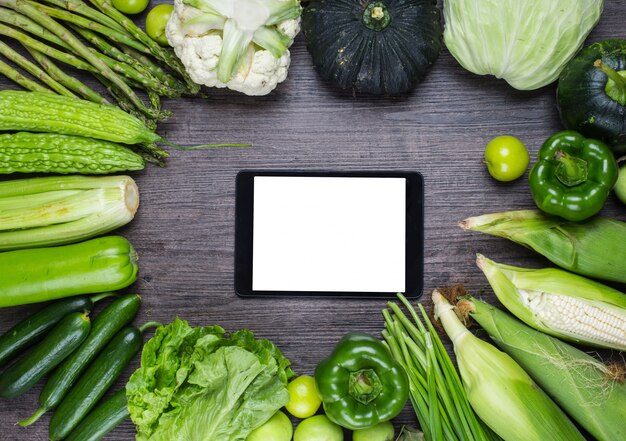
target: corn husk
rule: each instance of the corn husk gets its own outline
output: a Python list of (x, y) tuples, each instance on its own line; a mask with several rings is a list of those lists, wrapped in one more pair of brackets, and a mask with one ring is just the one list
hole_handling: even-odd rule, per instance
[(497, 346), (513, 358), (566, 412), (599, 441), (626, 441), (626, 383), (624, 383), (624, 373), (617, 368), (610, 368), (591, 356), (560, 340), (526, 326), (522, 322), (484, 302), (468, 297), (457, 304), (458, 309), (467, 311), (470, 315), (490, 336)]
[(525, 269), (496, 263), (479, 254), (477, 258), (477, 264), (484, 273), (501, 303), (513, 314), (528, 325), (545, 333), (574, 342), (613, 349), (626, 350), (626, 295), (612, 288), (571, 273), (556, 268), (534, 269)]
[(432, 296), (435, 307), (435, 315), (441, 322), (446, 332), (452, 341), (464, 387), (471, 405), (482, 420), (495, 432), (506, 441), (582, 441), (584, 438), (564, 413), (515, 361), (508, 355), (470, 333), (455, 314), (454, 309), (439, 292), (435, 291)]
[(523, 210), (502, 213), (498, 213), (469, 218), (459, 223), (461, 228), (506, 238), (534, 250), (562, 268), (583, 275), (606, 280), (626, 283), (626, 223), (603, 217), (596, 217), (583, 222), (571, 222), (533, 210)]

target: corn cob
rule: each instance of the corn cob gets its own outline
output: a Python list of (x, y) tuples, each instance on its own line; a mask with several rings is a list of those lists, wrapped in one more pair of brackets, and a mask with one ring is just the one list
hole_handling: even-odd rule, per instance
[(471, 405), (482, 420), (505, 441), (581, 441), (585, 439), (558, 406), (542, 391), (530, 377), (510, 356), (475, 336), (462, 324), (449, 303), (436, 289), (431, 296), (435, 307), (435, 317), (439, 319), (449, 337), (452, 341), (464, 387)]
[(530, 326), (541, 331), (567, 340), (601, 347), (626, 350), (626, 295), (609, 287), (562, 270), (551, 268), (533, 270), (498, 264), (479, 254), (476, 263), (486, 276), (498, 298), (507, 309)]
[(557, 217), (545, 215), (538, 211), (526, 210), (492, 214), (469, 218), (459, 223), (464, 230), (473, 230), (496, 236), (503, 237), (534, 250), (562, 268), (579, 274), (611, 281), (626, 283), (626, 223), (604, 217), (596, 217), (584, 222), (570, 222)]
[(566, 412), (599, 441), (623, 441), (626, 437), (626, 385), (623, 373), (619, 374), (619, 369), (612, 369), (587, 354), (560, 340), (533, 329), (505, 313), (484, 302), (466, 296), (456, 304), (464, 317), (466, 311), (483, 328), (487, 331), (493, 341), (516, 361)]

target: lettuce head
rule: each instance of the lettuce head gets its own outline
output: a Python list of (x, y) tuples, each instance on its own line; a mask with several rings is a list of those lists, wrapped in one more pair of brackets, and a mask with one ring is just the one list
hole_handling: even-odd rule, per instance
[(228, 334), (219, 326), (192, 328), (187, 322), (177, 318), (173, 323), (157, 330), (153, 338), (146, 343), (142, 352), (141, 367), (134, 372), (126, 387), (129, 411), (137, 429), (136, 441), (244, 441), (250, 432), (270, 419), (276, 411), (288, 403), (289, 395), (286, 387), (288, 379), (293, 375), (289, 362), (271, 341), (263, 339), (256, 339), (252, 333), (246, 330)]
[(444, 0), (445, 29), (444, 34), (445, 44), (453, 56), (465, 69), (480, 75), (492, 75), (505, 80), (513, 87), (520, 90), (533, 90), (554, 82), (567, 62), (575, 55), (599, 20), (603, 9), (603, 0)]

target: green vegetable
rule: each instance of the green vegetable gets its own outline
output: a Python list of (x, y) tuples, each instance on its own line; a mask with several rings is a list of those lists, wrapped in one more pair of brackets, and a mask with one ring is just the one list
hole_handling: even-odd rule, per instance
[(154, 40), (159, 44), (163, 46), (168, 46), (168, 41), (165, 32), (165, 28), (170, 17), (174, 9), (173, 5), (169, 4), (160, 4), (151, 9), (146, 17), (146, 32), (150, 38)]
[(529, 325), (545, 333), (564, 339), (580, 343), (626, 351), (626, 295), (614, 289), (591, 280), (554, 268), (538, 269), (527, 269), (498, 264), (479, 254), (476, 263), (485, 274), (499, 300), (517, 317)]
[(93, 292), (106, 292), (122, 289), (135, 281), (137, 274), (137, 255), (131, 244), (121, 236), (107, 236), (80, 243), (66, 246), (13, 251), (0, 253), (0, 271), (3, 275), (0, 285), (0, 307), (13, 306), (40, 302)]
[(618, 174), (618, 178), (616, 184), (614, 188), (615, 193), (622, 203), (626, 204), (626, 163), (622, 163), (626, 158), (622, 158), (619, 160), (622, 165), (619, 168)]
[(436, 289), (432, 295), (435, 308), (435, 315), (441, 322), (447, 334), (453, 343), (459, 369), (467, 395), (472, 406), (482, 420), (506, 441), (581, 441), (585, 439), (562, 411), (534, 382), (530, 377), (511, 357), (470, 333), (458, 318), (452, 306)]
[(333, 80), (343, 89), (375, 95), (396, 95), (405, 93), (414, 88), (427, 74), (440, 52), (443, 28), (436, 0), (388, 0), (369, 2), (325, 0), (313, 0), (303, 12), (303, 27), (308, 51), (312, 56), (314, 65), (324, 78)]
[(585, 138), (576, 132), (570, 131), (562, 131), (549, 138), (542, 146), (538, 154), (538, 161), (533, 167), (529, 175), (529, 181), (532, 195), (537, 206), (546, 213), (559, 216), (571, 221), (582, 221), (598, 213), (603, 206), (618, 177), (618, 168), (617, 163), (610, 149), (602, 142)]
[(123, 13), (131, 15), (133, 14), (137, 14), (144, 11), (147, 7), (149, 3), (149, 0), (112, 0), (112, 5), (118, 10)]
[(357, 430), (353, 432), (352, 441), (394, 441), (394, 437), (395, 433), (393, 425), (390, 421), (379, 423), (379, 424), (370, 428)]
[(424, 441), (425, 438), (423, 433), (415, 429), (405, 426), (403, 426), (399, 435), (396, 441)]
[(478, 75), (492, 75), (504, 79), (513, 87), (520, 90), (531, 90), (540, 88), (556, 80), (564, 66), (576, 53), (600, 18), (603, 8), (603, 0), (444, 0), (444, 16), (446, 24), (444, 40), (449, 51), (464, 68)]
[(80, 137), (46, 133), (33, 133), (22, 132), (0, 135), (0, 173), (34, 173), (38, 172), (67, 174), (76, 173), (93, 175), (114, 173), (122, 171), (135, 171), (144, 169), (144, 159), (139, 155), (125, 146), (105, 141)]
[(293, 432), (293, 427), (289, 418), (282, 411), (277, 411), (268, 421), (261, 426), (251, 432), (246, 439), (246, 441), (291, 441)]
[(520, 140), (512, 136), (500, 136), (493, 139), (487, 144), (485, 152), (485, 161), (491, 176), (498, 181), (508, 182), (517, 179), (523, 175), (529, 164), (530, 158), (525, 146)]
[[(408, 374), (411, 402), (423, 432), (422, 439), (429, 441), (477, 441), (500, 440), (487, 427), (483, 426), (471, 408), (460, 379), (450, 358), (431, 322), (423, 306), (418, 304), (421, 318), (406, 298), (402, 294), (397, 295), (409, 314), (409, 318), (396, 303), (388, 302), (389, 310), (383, 310), (386, 326), (382, 334), (394, 358)], [(405, 437), (410, 440), (413, 433), (407, 432)]]
[(55, 441), (66, 438), (97, 403), (121, 373), (142, 347), (142, 334), (145, 329), (161, 325), (154, 322), (148, 322), (139, 328), (128, 326), (119, 331), (84, 372), (69, 392), (63, 399), (50, 420), (49, 436), (50, 440)]
[(89, 364), (115, 335), (127, 324), (132, 321), (138, 311), (140, 304), (140, 297), (134, 293), (116, 299), (93, 320), (91, 331), (88, 337), (76, 351), (59, 365), (49, 378), (39, 396), (39, 407), (31, 417), (18, 423), (25, 427), (34, 423), (47, 411), (59, 405), (72, 386)]
[(316, 387), (314, 378), (307, 375), (303, 375), (296, 378), (289, 383), (287, 387), (290, 397), (288, 404), (285, 407), (290, 414), (298, 418), (307, 418), (315, 415), (321, 405), (321, 401)]
[(620, 441), (626, 439), (626, 384), (623, 377), (624, 373), (618, 374), (591, 356), (559, 340), (529, 328), (509, 315), (481, 301), (471, 298), (467, 298), (460, 301), (457, 306), (459, 310), (468, 312), (475, 321), (488, 332), (492, 340), (526, 370), (530, 375), (566, 412), (599, 441)]
[(327, 417), (336, 424), (352, 430), (371, 427), (381, 422), (387, 421), (399, 414), (404, 407), (409, 396), (409, 387), (407, 375), (399, 363), (394, 360), (389, 351), (381, 341), (367, 334), (361, 333), (348, 333), (343, 337), (329, 357), (319, 363), (315, 371), (315, 380)]
[(73, 312), (83, 312), (88, 313), (92, 311), (94, 302), (100, 298), (93, 299), (86, 297), (76, 297), (60, 300), (45, 307), (15, 325), (0, 337), (0, 367), (16, 354), (31, 344), (38, 341), (63, 318)]
[(257, 340), (251, 332), (242, 330), (228, 335), (218, 326), (193, 328), (184, 321), (177, 319), (172, 323), (157, 330), (153, 338), (147, 342), (143, 350), (141, 367), (133, 373), (126, 387), (131, 417), (137, 428), (137, 440), (164, 441), (186, 441), (191, 438), (215, 441), (223, 441), (246, 438), (251, 431), (261, 426), (289, 401), (289, 395), (286, 388), (288, 379), (293, 375), (289, 362), (272, 342), (262, 339)]
[(559, 79), (557, 94), (557, 102), (563, 124), (569, 129), (578, 131), (585, 136), (603, 141), (619, 154), (626, 153), (626, 39), (612, 39), (594, 43), (580, 51), (566, 66)]
[(466, 219), (460, 223), (461, 229), (479, 231), (488, 234), (506, 238), (534, 250), (562, 268), (580, 274), (596, 278), (626, 283), (626, 250), (623, 245), (626, 241), (626, 224), (613, 219), (598, 217), (582, 222), (570, 222), (558, 217), (548, 216), (538, 211), (527, 210), (490, 214)]
[(344, 439), (342, 428), (337, 425), (324, 415), (317, 415), (300, 422), (296, 428), (294, 435), (293, 441), (343, 441)]
[(132, 220), (139, 204), (138, 188), (133, 180), (127, 176), (94, 177), (69, 176), (22, 179), (0, 182), (0, 250), (7, 250), (65, 244), (90, 238), (110, 231), (126, 224)]
[(67, 437), (65, 441), (99, 441), (107, 434), (124, 421), (129, 418), (129, 414), (126, 397), (126, 392), (123, 387), (109, 398), (101, 401), (80, 423)]
[(6, 369), (0, 377), (0, 398), (14, 398), (26, 392), (34, 386), (44, 375), (55, 367), (74, 351), (87, 336), (90, 329), (90, 321), (86, 313), (75, 312), (65, 317), (49, 332), (47, 336), (24, 356)]

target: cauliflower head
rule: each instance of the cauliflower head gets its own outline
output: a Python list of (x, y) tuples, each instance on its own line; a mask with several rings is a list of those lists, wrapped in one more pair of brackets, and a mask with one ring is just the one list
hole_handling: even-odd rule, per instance
[(251, 95), (267, 95), (280, 83), (286, 79), (290, 62), (289, 48), (300, 29), (300, 17), (301, 9), (299, 0), (175, 0), (173, 12), (166, 26), (166, 36), (194, 82), (211, 87), (227, 88)]

